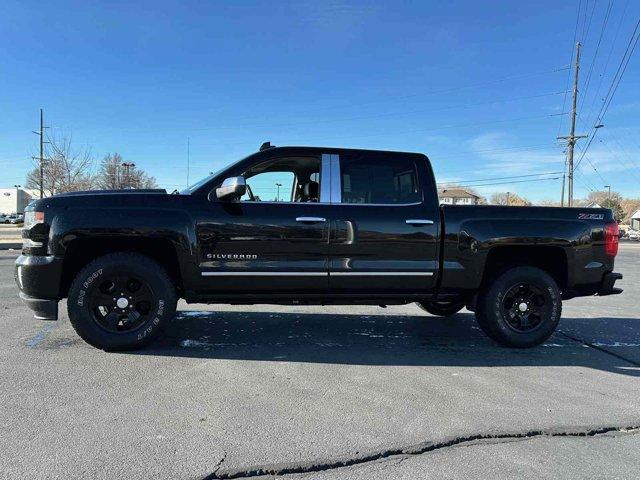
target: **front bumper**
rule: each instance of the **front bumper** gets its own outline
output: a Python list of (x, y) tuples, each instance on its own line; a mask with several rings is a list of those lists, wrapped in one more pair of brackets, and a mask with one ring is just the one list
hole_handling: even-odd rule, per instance
[(41, 320), (49, 320), (54, 321), (58, 320), (58, 300), (42, 299), (30, 297), (22, 292), (18, 294), (23, 301), (33, 312), (35, 318)]
[(613, 272), (609, 272), (604, 275), (599, 291), (596, 293), (600, 296), (612, 295), (619, 294), (623, 292), (623, 290), (614, 286), (616, 281), (623, 278), (623, 274)]
[(62, 268), (62, 259), (54, 256), (20, 255), (15, 263), (15, 280), (20, 290), (20, 297), (33, 312), (37, 319), (58, 320), (58, 306)]

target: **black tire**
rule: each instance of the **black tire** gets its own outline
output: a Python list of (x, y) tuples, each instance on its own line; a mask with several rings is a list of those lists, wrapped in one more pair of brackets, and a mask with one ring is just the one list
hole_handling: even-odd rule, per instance
[(175, 288), (170, 278), (161, 266), (146, 256), (134, 253), (122, 252), (107, 255), (94, 260), (81, 270), (73, 281), (69, 291), (67, 307), (70, 321), (79, 336), (92, 346), (109, 351), (141, 349), (161, 333), (175, 315), (177, 300)]
[(465, 306), (465, 302), (461, 301), (452, 301), (446, 302), (442, 301), (440, 302), (419, 302), (417, 303), (420, 308), (433, 315), (437, 316), (446, 317), (451, 316), (455, 314), (461, 310)]
[(476, 318), (481, 329), (492, 339), (504, 346), (519, 348), (527, 348), (539, 345), (549, 338), (555, 330), (560, 320), (562, 308), (561, 292), (553, 278), (544, 271), (534, 267), (523, 266), (511, 268), (499, 275), (487, 289), (479, 293), (476, 311)]

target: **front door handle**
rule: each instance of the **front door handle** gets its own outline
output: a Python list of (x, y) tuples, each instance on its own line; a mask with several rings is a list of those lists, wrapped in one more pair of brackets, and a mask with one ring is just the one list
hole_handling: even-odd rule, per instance
[(296, 220), (297, 222), (308, 223), (317, 223), (326, 222), (326, 219), (322, 217), (297, 217)]
[(406, 222), (407, 224), (416, 226), (421, 225), (433, 225), (434, 221), (433, 220), (423, 219), (407, 219)]

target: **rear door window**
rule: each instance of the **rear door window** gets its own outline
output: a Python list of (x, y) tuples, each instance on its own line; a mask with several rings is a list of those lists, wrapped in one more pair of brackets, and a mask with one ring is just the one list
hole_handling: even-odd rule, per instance
[(348, 204), (402, 204), (417, 203), (421, 201), (421, 196), (416, 165), (413, 159), (391, 156), (387, 158), (369, 158), (365, 156), (341, 159), (341, 202)]

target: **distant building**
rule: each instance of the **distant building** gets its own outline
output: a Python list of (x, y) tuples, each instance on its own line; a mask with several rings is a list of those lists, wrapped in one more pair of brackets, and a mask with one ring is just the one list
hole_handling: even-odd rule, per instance
[(457, 204), (466, 205), (479, 205), (481, 197), (461, 188), (457, 188), (452, 188), (440, 189), (438, 193), (439, 199), (441, 204), (459, 205)]
[(17, 188), (8, 188), (0, 189), (0, 214), (4, 214), (23, 213), (25, 208), (32, 198), (28, 192), (21, 188)]
[(596, 202), (591, 202), (587, 204), (582, 208), (603, 208), (601, 205)]
[(638, 231), (640, 231), (640, 210), (639, 208), (630, 218), (630, 225), (631, 229)]

